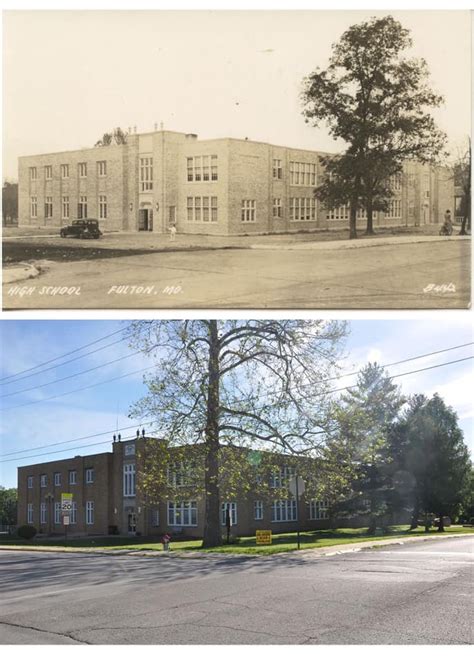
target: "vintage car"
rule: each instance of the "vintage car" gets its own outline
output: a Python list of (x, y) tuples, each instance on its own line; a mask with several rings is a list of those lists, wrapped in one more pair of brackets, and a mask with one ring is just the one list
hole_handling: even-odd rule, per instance
[(76, 237), (82, 239), (97, 239), (101, 237), (102, 233), (100, 230), (98, 220), (94, 219), (79, 219), (73, 221), (71, 225), (65, 226), (61, 228), (60, 233), (61, 237), (68, 237), (66, 236)]

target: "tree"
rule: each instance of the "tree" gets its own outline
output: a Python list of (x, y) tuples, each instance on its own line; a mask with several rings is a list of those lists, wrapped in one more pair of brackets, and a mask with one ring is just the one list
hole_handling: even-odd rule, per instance
[(401, 54), (413, 44), (408, 30), (390, 16), (367, 21), (350, 27), (335, 45), (326, 70), (317, 69), (305, 79), (302, 95), (304, 121), (316, 126), (325, 121), (333, 138), (343, 140), (347, 146), (346, 150), (336, 157), (327, 157), (322, 160), (326, 171), (321, 185), (315, 189), (315, 196), (331, 207), (335, 199), (330, 193), (337, 193), (336, 198), (350, 204), (351, 221), (350, 238), (356, 238), (356, 213), (359, 208), (367, 211), (367, 234), (373, 234), (373, 211), (386, 210), (391, 192), (390, 178), (401, 174), (404, 162), (411, 159), (424, 163), (433, 163), (439, 158), (446, 140), (445, 134), (439, 130), (427, 109), (439, 106), (444, 99), (429, 88), (427, 63), (423, 59), (405, 58)]
[(13, 182), (5, 181), (2, 190), (2, 205), (3, 225), (7, 225), (8, 221), (12, 222), (14, 220), (18, 219), (18, 184)]
[[(261, 455), (256, 464), (258, 469), (269, 451), (307, 458), (318, 454), (322, 446), (322, 440), (329, 427), (327, 398), (324, 394), (323, 383), (335, 370), (346, 325), (337, 321), (261, 320), (221, 321), (211, 320), (149, 321), (135, 323), (132, 345), (157, 358), (156, 374), (146, 380), (149, 393), (132, 408), (131, 416), (151, 418), (156, 422), (158, 436), (170, 446), (187, 445), (202, 452), (204, 463), (203, 482), (206, 495), (203, 547), (220, 545), (220, 493), (224, 482), (228, 486), (237, 454), (228, 454), (229, 449), (241, 448)], [(235, 473), (241, 482), (246, 474), (240, 471), (243, 463), (237, 463)], [(248, 452), (239, 458), (250, 458)], [(154, 483), (151, 475), (147, 485)]]
[(436, 514), (439, 520), (438, 531), (444, 531), (443, 520), (445, 516), (456, 517), (465, 497), (471, 470), (471, 464), (467, 447), (464, 442), (462, 431), (459, 427), (456, 413), (446, 405), (439, 395), (435, 394), (431, 399), (418, 395), (410, 403), (405, 422), (406, 427), (405, 448), (406, 457), (405, 466), (414, 477), (414, 506), (412, 526), (418, 521), (419, 514)]
[(97, 141), (94, 146), (99, 147), (112, 145), (113, 141), (117, 145), (122, 145), (127, 143), (127, 139), (128, 133), (124, 131), (119, 127), (117, 127), (111, 132), (103, 134), (102, 138)]
[(454, 165), (453, 172), (454, 185), (461, 190), (461, 195), (460, 214), (462, 218), (462, 223), (459, 235), (466, 235), (471, 226), (471, 174), (472, 170), (471, 163), (471, 140), (469, 137), (467, 147), (459, 155)]
[[(356, 514), (369, 516), (369, 533), (374, 533), (381, 518), (390, 512), (392, 483), (389, 470), (391, 461), (389, 452), (388, 437), (390, 428), (396, 420), (405, 401), (398, 388), (384, 370), (376, 363), (368, 363), (359, 373), (356, 386), (349, 389), (340, 399), (335, 412), (337, 426), (335, 434), (340, 454), (336, 462), (342, 467), (346, 467), (346, 473), (350, 480), (348, 493), (337, 506), (339, 513), (350, 516)], [(345, 459), (340, 450), (345, 448)], [(329, 458), (332, 451), (328, 446)]]
[(10, 530), (17, 524), (17, 490), (13, 488), (9, 489), (0, 486), (0, 527)]

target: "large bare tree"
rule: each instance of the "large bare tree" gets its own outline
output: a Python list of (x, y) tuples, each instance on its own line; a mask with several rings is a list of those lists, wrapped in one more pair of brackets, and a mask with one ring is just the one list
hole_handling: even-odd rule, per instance
[(189, 321), (142, 321), (134, 323), (132, 345), (156, 359), (156, 369), (146, 380), (149, 392), (132, 409), (131, 415), (153, 421), (156, 435), (170, 445), (199, 445), (204, 451), (204, 482), (206, 501), (203, 547), (220, 545), (220, 489), (222, 474), (229, 474), (229, 466), (238, 455), (227, 455), (225, 467), (219, 465), (223, 450), (233, 447), (290, 454), (296, 457), (316, 457), (322, 446), (329, 424), (328, 398), (325, 394), (330, 388), (329, 379), (334, 377), (346, 327), (344, 322), (315, 320), (193, 320)]

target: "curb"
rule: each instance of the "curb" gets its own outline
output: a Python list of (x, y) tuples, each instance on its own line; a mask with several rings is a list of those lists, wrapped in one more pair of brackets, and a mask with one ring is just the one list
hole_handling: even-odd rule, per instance
[(320, 250), (325, 249), (330, 251), (348, 249), (374, 248), (382, 246), (393, 245), (406, 245), (470, 239), (470, 236), (441, 237), (435, 236), (402, 236), (400, 237), (387, 237), (383, 238), (346, 240), (332, 240), (316, 242), (297, 243), (285, 245), (256, 244), (250, 245), (250, 249), (265, 250), (283, 250), (287, 251), (296, 250)]

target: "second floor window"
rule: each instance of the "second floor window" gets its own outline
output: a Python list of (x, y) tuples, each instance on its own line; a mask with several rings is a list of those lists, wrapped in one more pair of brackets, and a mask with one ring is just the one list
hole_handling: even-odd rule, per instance
[(105, 177), (107, 173), (107, 162), (105, 161), (98, 161), (97, 164), (97, 173), (99, 177)]
[(294, 469), (288, 466), (284, 466), (279, 469), (273, 472), (270, 477), (270, 488), (282, 488), (287, 486), (289, 481), (294, 475)]
[(153, 190), (153, 157), (141, 157), (140, 160), (140, 191), (149, 191)]
[(87, 484), (91, 484), (94, 483), (95, 474), (93, 468), (87, 468), (85, 474), (85, 479)]
[(37, 168), (35, 167), (31, 167), (29, 168), (30, 176), (30, 180), (37, 180)]
[(61, 177), (62, 179), (66, 179), (69, 178), (69, 164), (61, 164), (60, 171), (61, 169)]
[(40, 486), (42, 487), (46, 487), (47, 485), (47, 476), (46, 474), (42, 474), (41, 476), (40, 474)]
[(79, 176), (80, 178), (84, 178), (87, 177), (87, 163), (83, 162), (78, 164), (78, 170)]
[(70, 470), (69, 473), (69, 484), (71, 485), (75, 485), (77, 482), (77, 471), (73, 470)]
[(218, 159), (217, 155), (206, 155), (202, 156), (187, 157), (187, 182), (218, 181)]
[(61, 473), (57, 472), (55, 472), (54, 475), (54, 485), (56, 486), (60, 486), (61, 484)]
[(136, 488), (135, 483), (136, 474), (135, 469), (135, 464), (131, 463), (123, 465), (123, 495), (127, 497), (131, 497), (135, 496), (135, 492)]
[(309, 186), (316, 186), (316, 164), (312, 163), (290, 162), (290, 185)]
[(33, 476), (28, 476), (27, 484), (29, 489), (33, 488)]
[(51, 180), (52, 178), (52, 166), (50, 165), (46, 166), (45, 167), (45, 179), (47, 180)]
[(281, 159), (273, 159), (273, 179), (282, 179), (282, 163)]

